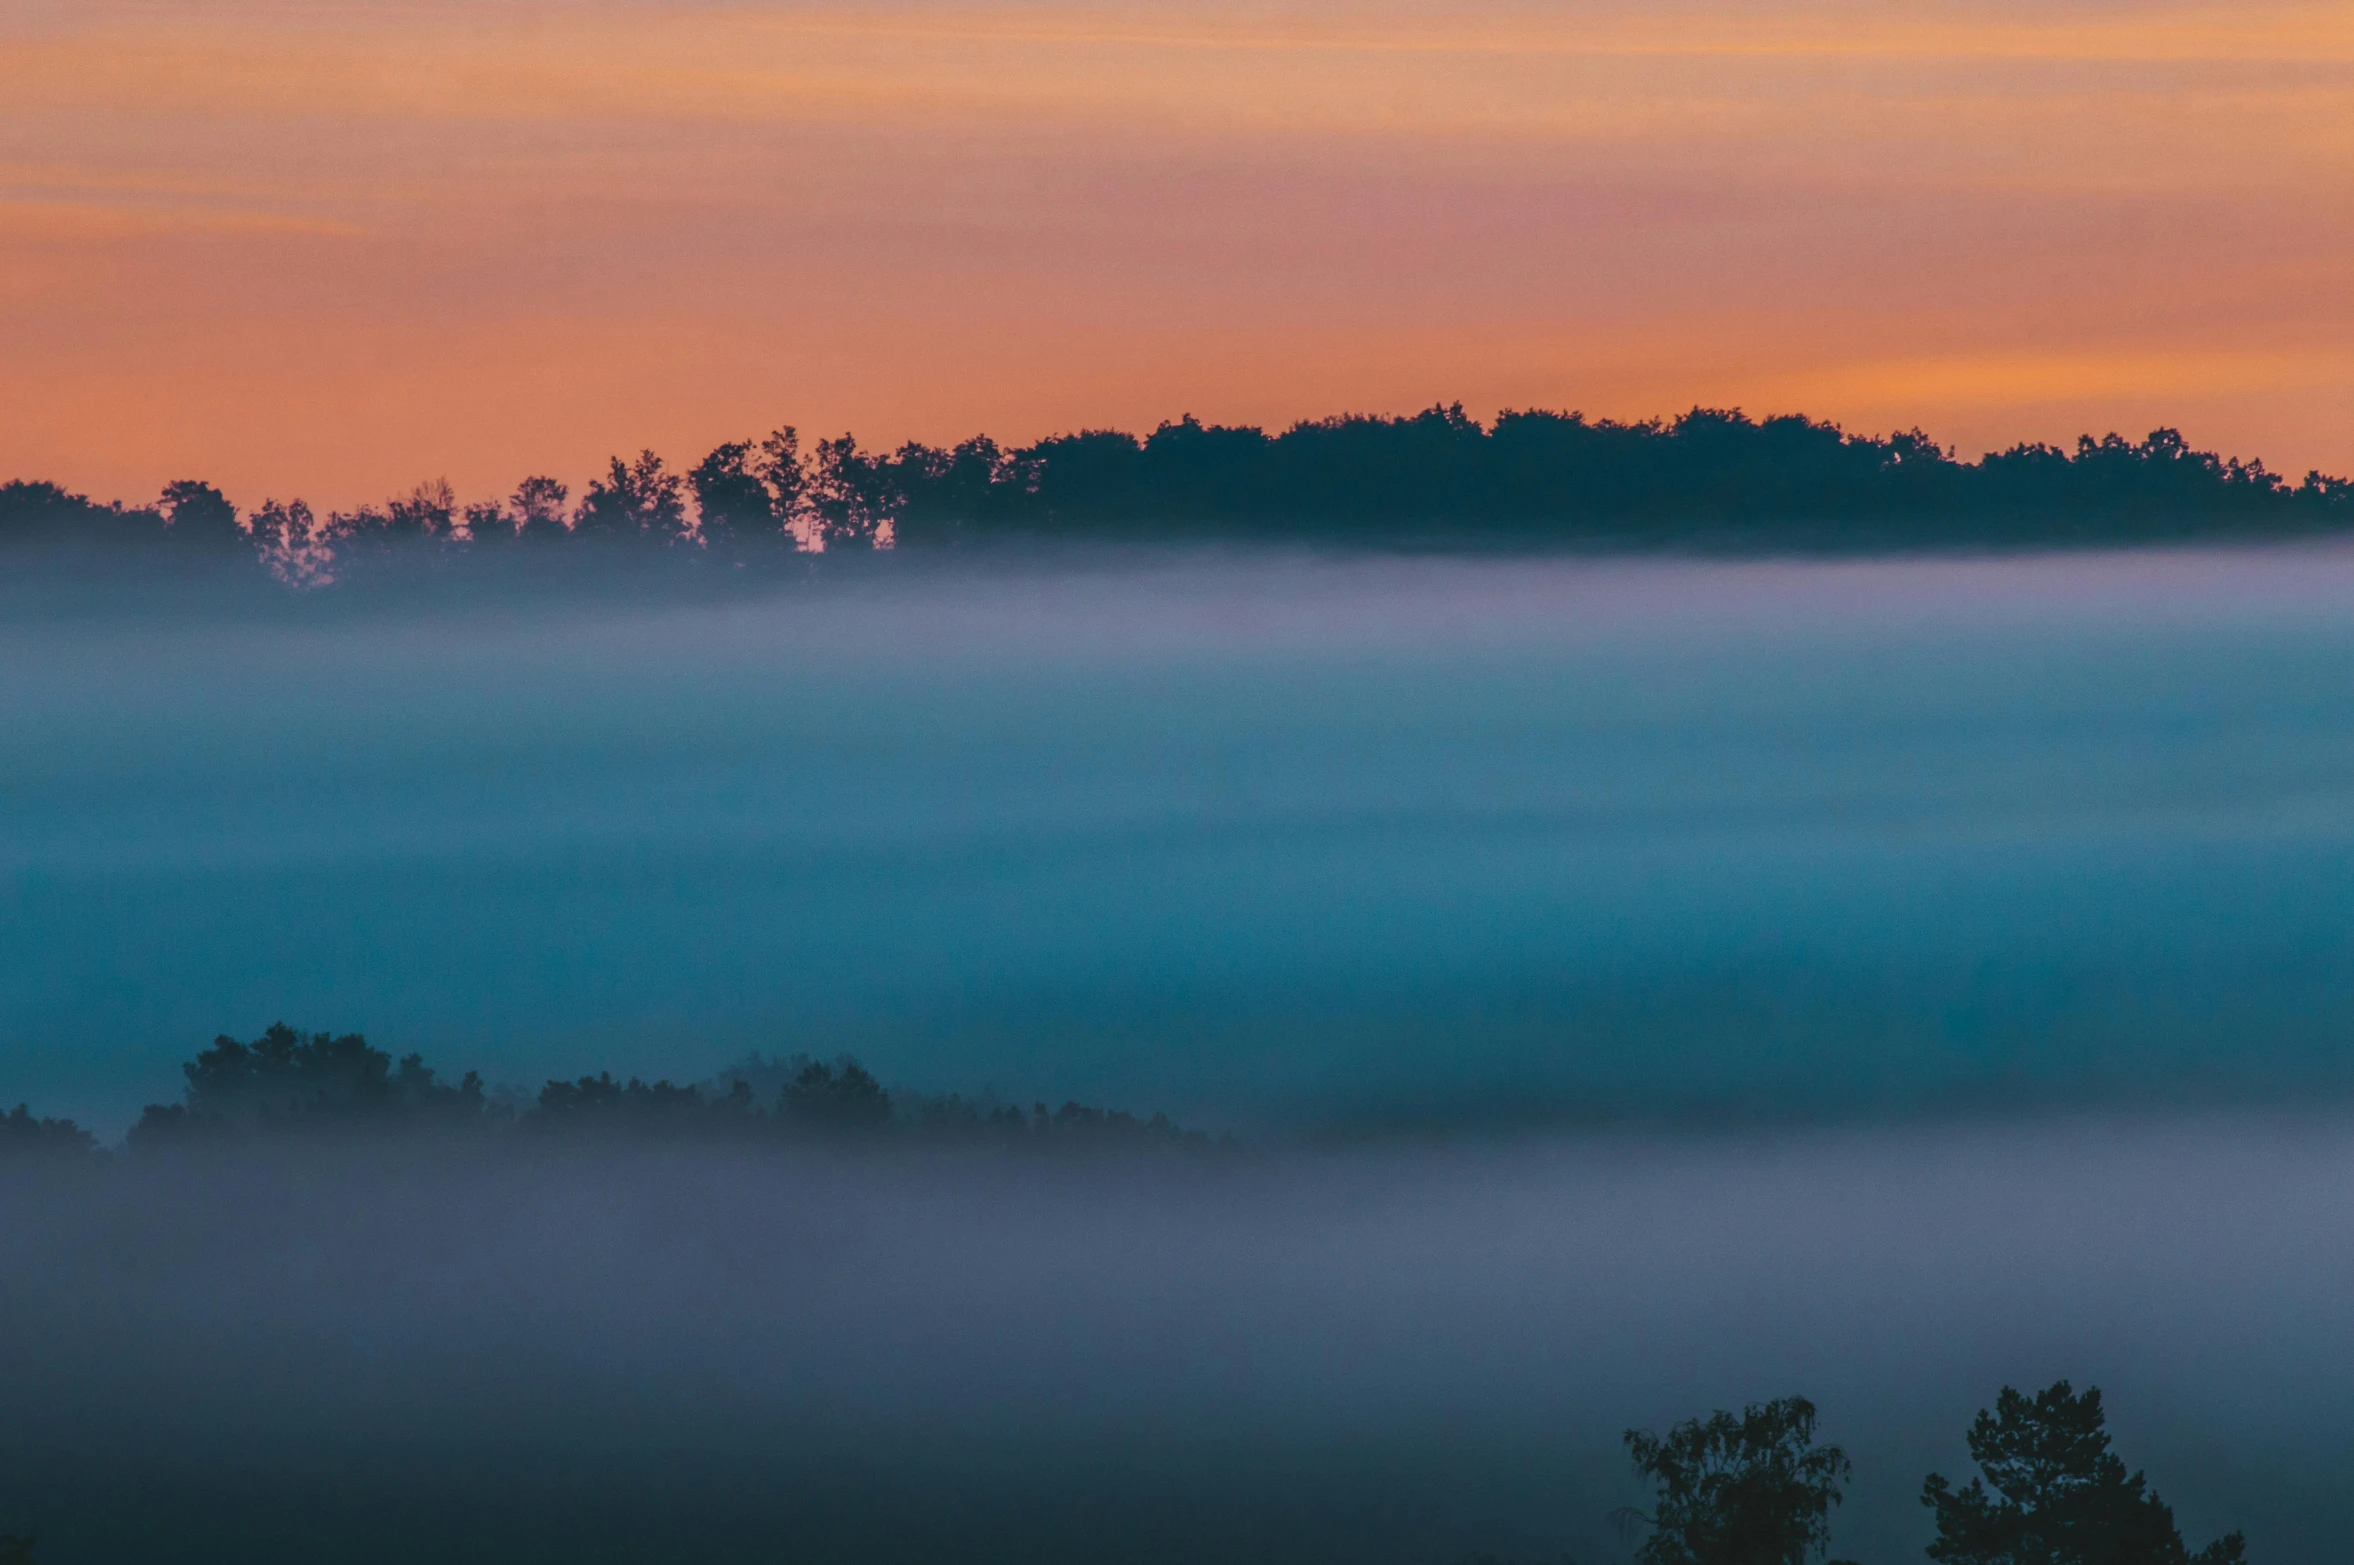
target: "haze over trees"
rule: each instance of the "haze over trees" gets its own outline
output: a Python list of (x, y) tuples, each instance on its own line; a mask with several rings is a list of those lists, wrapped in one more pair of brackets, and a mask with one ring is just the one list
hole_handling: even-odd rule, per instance
[(1675, 418), (1626, 423), (1546, 410), (1507, 411), (1485, 425), (1451, 404), (1406, 417), (1344, 416), (1302, 422), (1280, 432), (1178, 419), (1145, 434), (1089, 429), (1006, 450), (988, 437), (870, 452), (849, 433), (805, 447), (793, 427), (723, 443), (680, 472), (653, 450), (613, 458), (572, 504), (569, 485), (541, 474), (523, 479), (507, 498), (464, 503), (439, 479), (384, 503), (320, 516), (304, 500), (267, 498), (243, 514), (207, 483), (179, 480), (148, 506), (97, 503), (41, 480), (0, 484), (0, 543), (78, 540), (213, 549), (248, 546), (283, 580), (311, 585), (400, 542), (429, 541), (471, 552), (561, 537), (648, 544), (735, 564), (766, 555), (938, 547), (1010, 537), (1134, 541), (1248, 539), (1379, 546), (1832, 547), (2003, 546), (2293, 534), (2354, 524), (2354, 483), (2314, 472), (2293, 483), (2260, 463), (2193, 449), (2177, 430), (2080, 438), (2072, 450), (2036, 442), (1964, 462), (1919, 429), (1872, 437), (1798, 415), (1754, 419), (1737, 410), (1695, 408)]
[(80, 1162), (97, 1150), (96, 1138), (70, 1120), (33, 1116), (27, 1104), (19, 1103), (11, 1112), (0, 1116), (0, 1161), (26, 1157)]
[[(1069, 1101), (1056, 1109), (917, 1092), (893, 1093), (853, 1057), (749, 1056), (699, 1084), (616, 1078), (609, 1072), (547, 1082), (532, 1099), (487, 1091), (477, 1071), (450, 1084), (416, 1052), (397, 1059), (357, 1034), (306, 1033), (276, 1022), (250, 1042), (223, 1035), (181, 1068), (186, 1083), (177, 1101), (148, 1105), (125, 1139), (125, 1150), (231, 1144), (340, 1131), (505, 1134), (545, 1137), (590, 1132), (874, 1145), (963, 1143), (1073, 1147), (1163, 1146), (1202, 1149), (1214, 1145), (1207, 1133), (1181, 1128), (1161, 1112), (1146, 1118)], [(95, 1138), (69, 1120), (38, 1118), (23, 1104), (0, 1119), (0, 1159), (34, 1155), (85, 1159), (99, 1150)]]
[[(0, 1118), (0, 1182), (48, 1180), (51, 1167), (88, 1171), (59, 1182), (103, 1191), (117, 1205), (167, 1204), (184, 1214), (197, 1160), (225, 1150), (244, 1175), (217, 1187), (239, 1201), (264, 1188), (301, 1187), (338, 1160), (310, 1155), (325, 1142), (357, 1148), (370, 1193), (405, 1166), (476, 1196), (499, 1189), (490, 1159), (444, 1156), (457, 1143), (529, 1153), (557, 1147), (589, 1168), (622, 1147), (724, 1147), (729, 1181), (748, 1170), (735, 1154), (765, 1147), (872, 1153), (880, 1148), (1205, 1151), (1216, 1144), (1157, 1115), (1148, 1120), (1067, 1102), (1060, 1110), (892, 1090), (852, 1058), (747, 1055), (694, 1084), (597, 1074), (548, 1081), (531, 1097), (489, 1090), (472, 1071), (451, 1082), (415, 1052), (398, 1058), (355, 1035), (275, 1025), (247, 1040), (222, 1035), (184, 1064), (176, 1101), (150, 1106), (120, 1150), (101, 1150), (85, 1131), (22, 1106)], [(2030, 1396), (2007, 1386), (1966, 1432), (1975, 1474), (1960, 1484), (1932, 1472), (1919, 1492), (1934, 1533), (1921, 1555), (1934, 1565), (2245, 1565), (2245, 1540), (2235, 1531), (2192, 1551), (2167, 1503), (2113, 1451), (2100, 1391), (2060, 1381)], [(1820, 1440), (1816, 1405), (1795, 1395), (1689, 1420), (1661, 1434), (1629, 1429), (1623, 1443), (1646, 1500), (1620, 1513), (1634, 1565), (1831, 1565), (1838, 1510), (1855, 1472), (1847, 1450)], [(840, 1206), (844, 1182), (828, 1178), (808, 1185), (754, 1185), (765, 1201), (806, 1189), (818, 1215)], [(390, 1137), (407, 1137), (430, 1155), (407, 1164), (375, 1155)], [(30, 1558), (30, 1534), (0, 1535), (0, 1561)], [(0, 1516), (0, 1525), (47, 1524), (42, 1515)], [(955, 1179), (974, 1170), (954, 1159)]]

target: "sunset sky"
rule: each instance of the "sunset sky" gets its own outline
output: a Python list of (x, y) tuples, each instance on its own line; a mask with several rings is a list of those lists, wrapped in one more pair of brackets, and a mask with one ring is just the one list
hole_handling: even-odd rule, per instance
[(783, 421), (881, 444), (1200, 417), (1276, 424), (1337, 411), (1545, 405), (1631, 418), (1707, 403), (1832, 416), (1860, 431), (1919, 425), (1963, 450), (2161, 424), (2287, 470), (2354, 471), (2354, 4), (1657, 0), (1519, 4), (890, 0), (800, 4), (12, 0), (0, 9), (0, 471), (138, 501), (175, 476), (209, 477), (246, 506), (270, 495), (349, 505), (442, 474), (473, 496), (542, 470), (579, 482), (610, 453), (651, 445), (677, 461)]

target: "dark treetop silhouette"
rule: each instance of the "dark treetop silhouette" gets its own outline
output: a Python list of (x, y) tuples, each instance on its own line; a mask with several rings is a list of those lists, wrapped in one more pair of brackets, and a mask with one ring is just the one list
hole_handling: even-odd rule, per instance
[(1839, 1446), (1814, 1444), (1816, 1409), (1805, 1397), (1790, 1397), (1747, 1407), (1739, 1417), (1720, 1410), (1706, 1420), (1691, 1420), (1662, 1436), (1629, 1429), (1623, 1437), (1637, 1471), (1656, 1487), (1651, 1512), (1626, 1512), (1627, 1518), (1650, 1528), (1635, 1556), (1636, 1565), (1799, 1565), (1827, 1550), (1830, 1508), (1837, 1505), (1851, 1465)]
[[(2030, 1398), (2006, 1385), (1992, 1414), (1981, 1411), (1967, 1437), (1971, 1454), (1986, 1474), (1959, 1491), (1934, 1473), (1925, 1481), (1923, 1499), (1936, 1513), (1937, 1536), (1925, 1552), (1936, 1565), (2243, 1565), (2243, 1535), (2233, 1532), (2194, 1555), (2186, 1549), (2168, 1507), (2111, 1452), (2097, 1387), (2077, 1396), (2065, 1379)], [(1663, 1437), (1632, 1429), (1623, 1436), (1637, 1472), (1655, 1491), (1650, 1511), (1622, 1510), (1619, 1521), (1647, 1530), (1634, 1565), (1799, 1565), (1828, 1556), (1830, 1510), (1839, 1503), (1851, 1466), (1841, 1447), (1814, 1443), (1816, 1409), (1805, 1397), (1790, 1397), (1685, 1422)], [(1463, 1565), (1512, 1565), (1492, 1555), (1473, 1555)]]
[[(854, 1058), (747, 1057), (700, 1084), (614, 1079), (610, 1073), (548, 1082), (528, 1104), (487, 1093), (475, 1071), (449, 1085), (415, 1052), (397, 1060), (356, 1034), (304, 1033), (278, 1022), (249, 1044), (224, 1035), (182, 1068), (187, 1086), (177, 1103), (148, 1105), (126, 1138), (126, 1149), (246, 1142), (277, 1135), (335, 1131), (427, 1131), (540, 1135), (649, 1133), (672, 1137), (940, 1143), (982, 1142), (1067, 1147), (1164, 1146), (1208, 1149), (1212, 1140), (1157, 1113), (1147, 1119), (1070, 1102), (1052, 1111), (946, 1095), (890, 1092)], [(23, 1105), (0, 1119), (0, 1158), (35, 1154), (86, 1159), (97, 1149), (95, 1139), (68, 1120), (36, 1119)]]
[(1456, 404), (1401, 418), (1349, 416), (1302, 422), (1280, 433), (1180, 419), (1141, 437), (1108, 429), (1058, 435), (1010, 452), (983, 435), (945, 449), (915, 443), (872, 453), (847, 434), (804, 450), (794, 428), (719, 445), (681, 476), (653, 451), (615, 458), (569, 510), (569, 486), (543, 475), (524, 479), (507, 500), (464, 504), (437, 479), (383, 505), (319, 516), (305, 501), (268, 499), (241, 516), (216, 489), (189, 479), (170, 484), (152, 507), (99, 504), (44, 481), (0, 484), (0, 542), (134, 544), (184, 550), (251, 548), (283, 580), (314, 585), (403, 540), (433, 540), (474, 552), (559, 536), (684, 546), (686, 556), (731, 561), (802, 552), (939, 547), (962, 540), (1026, 536), (1116, 540), (1249, 539), (1394, 546), (1825, 547), (2014, 546), (2293, 534), (2354, 524), (2354, 483), (2312, 472), (2293, 485), (2258, 463), (2192, 449), (2176, 430), (2080, 438), (2074, 450), (2028, 443), (1966, 463), (1918, 430), (1868, 437), (1798, 415), (1753, 419), (1736, 410), (1696, 408), (1674, 419), (1623, 423), (1539, 410), (1505, 412), (1485, 426)]
[(1935, 1513), (1937, 1539), (1926, 1552), (1941, 1565), (2235, 1565), (2244, 1560), (2244, 1537), (2235, 1531), (2192, 1555), (2184, 1544), (2169, 1507), (2111, 1451), (2098, 1387), (2077, 1395), (2065, 1379), (2030, 1397), (2003, 1387), (1993, 1412), (1980, 1411), (1968, 1435), (1968, 1449), (1984, 1475), (1958, 1490), (1939, 1474), (1925, 1480), (1922, 1500)]
[(96, 1139), (69, 1120), (33, 1116), (26, 1104), (20, 1103), (12, 1112), (0, 1116), (0, 1158), (20, 1156), (52, 1157), (70, 1161), (85, 1158), (96, 1149)]

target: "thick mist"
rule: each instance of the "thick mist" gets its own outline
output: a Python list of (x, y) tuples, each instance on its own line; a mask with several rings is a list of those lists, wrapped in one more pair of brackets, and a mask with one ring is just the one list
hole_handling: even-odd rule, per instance
[(1608, 1512), (1644, 1497), (1627, 1481), (1619, 1431), (1802, 1390), (1857, 1461), (1834, 1544), (1864, 1562), (1920, 1558), (1923, 1474), (1962, 1472), (1966, 1423), (2003, 1382), (2102, 1384), (2126, 1459), (2148, 1469), (2195, 1539), (2240, 1525), (2266, 1565), (2335, 1559), (2354, 1520), (2342, 1473), (2354, 1436), (2354, 1376), (2343, 1353), (2354, 1158), (2346, 1120), (2245, 1116), (1523, 1142), (1470, 1147), (1043, 1162), (970, 1153), (901, 1159), (684, 1148), (457, 1149), (382, 1142), (266, 1147), (245, 1157), (136, 1159), (82, 1178), (0, 1180), (1, 1519), (39, 1526), (57, 1561), (1268, 1560), (1454, 1565), (1471, 1550), (1598, 1561), (1626, 1556)]
[(1867, 1563), (1920, 1557), (1924, 1473), (1963, 1474), (1962, 1431), (2002, 1384), (2100, 1383), (2119, 1439), (2199, 1539), (2241, 1525), (2262, 1565), (2336, 1559), (2346, 1536), (2354, 1086), (2354, 553), (2322, 548), (1858, 562), (1073, 553), (805, 562), (762, 574), (573, 553), (563, 571), (384, 572), (302, 595), (221, 575), (0, 581), (0, 1098), (117, 1131), (213, 1036), (288, 1019), (524, 1087), (603, 1068), (696, 1081), (742, 1051), (856, 1053), (892, 1085), (1086, 1101), (1243, 1131), (1242, 1148), (1072, 1157), (886, 1138), (875, 1147), (285, 1133), (0, 1168), (0, 1532), (39, 1526), (43, 1561), (1398, 1561), (1625, 1557), (1622, 1430), (1803, 1392), (1857, 1461), (1835, 1548)]
[(741, 1050), (856, 1052), (890, 1082), (1083, 1098), (1241, 1126), (1871, 1112), (2045, 1101), (2335, 1095), (2348, 1083), (2354, 723), (2354, 556), (2332, 548), (1837, 563), (1163, 554), (839, 561), (757, 582), (615, 561), (611, 577), (366, 580), (309, 594), (207, 581), (12, 589), (0, 635), (0, 1028), (7, 1095), (111, 1129), (178, 1087), (176, 1064), (213, 1035), (287, 1018), (522, 1084), (600, 1067), (693, 1079)]

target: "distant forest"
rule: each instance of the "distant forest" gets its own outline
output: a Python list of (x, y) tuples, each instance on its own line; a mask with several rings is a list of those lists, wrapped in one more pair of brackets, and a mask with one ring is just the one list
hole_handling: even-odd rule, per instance
[[(397, 1060), (358, 1034), (306, 1033), (279, 1022), (249, 1043), (224, 1035), (182, 1067), (185, 1084), (176, 1102), (149, 1105), (125, 1137), (124, 1152), (236, 1144), (323, 1133), (409, 1131), (513, 1134), (528, 1137), (622, 1136), (667, 1139), (810, 1142), (832, 1144), (960, 1144), (1073, 1148), (1162, 1147), (1199, 1150), (1232, 1147), (1234, 1138), (1180, 1128), (1163, 1113), (1144, 1118), (1067, 1101), (1058, 1110), (948, 1094), (892, 1093), (853, 1058), (748, 1055), (700, 1083), (614, 1079), (609, 1073), (547, 1082), (534, 1098), (507, 1090), (487, 1091), (477, 1072), (448, 1083), (415, 1052)], [(69, 1120), (36, 1115), (22, 1103), (0, 1118), (0, 1166), (87, 1161), (104, 1152), (93, 1134)]]
[(1407, 417), (1343, 416), (1299, 423), (1280, 433), (1180, 419), (1143, 436), (1093, 429), (1009, 451), (983, 435), (945, 449), (915, 443), (869, 452), (849, 434), (804, 448), (796, 429), (724, 443), (681, 472), (651, 450), (612, 461), (579, 495), (554, 477), (526, 477), (507, 498), (465, 502), (438, 479), (382, 504), (321, 515), (299, 497), (240, 509), (210, 483), (176, 480), (151, 504), (98, 503), (40, 480), (0, 484), (0, 544), (89, 542), (250, 551), (285, 581), (318, 584), (406, 539), (470, 555), (545, 540), (603, 538), (733, 561), (815, 552), (935, 549), (984, 539), (1239, 540), (1416, 547), (2013, 547), (2314, 533), (2354, 525), (2354, 483), (2314, 472), (2293, 483), (2256, 462), (2193, 449), (2171, 428), (2135, 440), (2082, 436), (2072, 451), (2036, 442), (1965, 462), (1918, 430), (1868, 437), (1799, 415), (1753, 419), (1736, 410), (1697, 408), (1676, 418), (1627, 423), (1538, 410), (1506, 412), (1484, 425), (1453, 404)]

